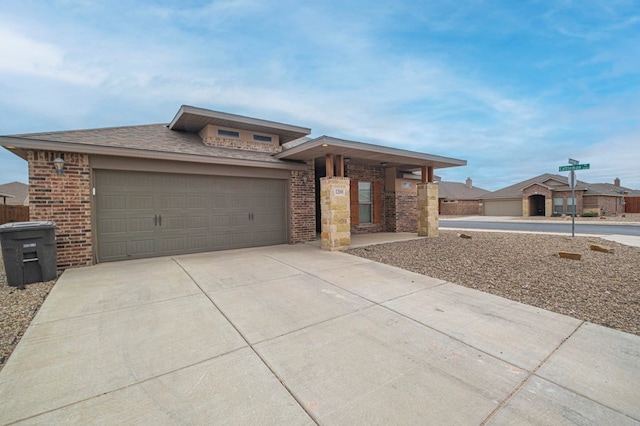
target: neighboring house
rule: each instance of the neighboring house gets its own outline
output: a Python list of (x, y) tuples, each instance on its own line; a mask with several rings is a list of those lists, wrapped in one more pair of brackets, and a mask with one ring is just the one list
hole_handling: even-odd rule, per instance
[(485, 196), (483, 200), (484, 208), (484, 215), (491, 216), (547, 216), (571, 214), (575, 211), (577, 215), (588, 214), (619, 214), (624, 213), (624, 196), (636, 192), (630, 189), (622, 187), (618, 178), (611, 184), (604, 183), (592, 184), (577, 180), (575, 190), (575, 207), (568, 177), (554, 174), (543, 174), (493, 192)]
[[(55, 220), (59, 268), (88, 265), (99, 262), (308, 241), (315, 240), (320, 229), (323, 248), (334, 249), (349, 244), (351, 233), (409, 230), (413, 232), (437, 231), (437, 206), (430, 201), (434, 194), (433, 173), (434, 169), (466, 165), (462, 160), (327, 137), (309, 138), (311, 130), (307, 128), (183, 105), (170, 123), (111, 128), (2, 136), (0, 144), (28, 162), (31, 220)], [(418, 196), (404, 197), (402, 175), (421, 169), (423, 177)], [(415, 211), (412, 217), (405, 217), (404, 209), (408, 200)]]
[[(465, 183), (442, 181), (439, 176), (434, 176), (434, 180), (438, 186), (438, 211), (440, 215), (482, 215), (482, 200), (483, 196), (490, 193), (490, 191), (473, 186), (471, 178), (467, 178)], [(395, 198), (401, 200), (403, 207), (396, 213), (403, 218), (402, 224), (397, 228), (397, 232), (413, 232), (416, 226), (417, 220), (417, 207), (416, 203), (417, 191), (416, 182), (421, 180), (421, 172), (416, 172), (412, 173), (404, 173), (401, 178), (396, 179), (396, 193), (401, 194)]]
[(25, 184), (18, 182), (9, 183), (0, 185), (0, 203), (8, 205), (14, 205), (29, 206), (29, 186)]
[(438, 181), (439, 205), (439, 210), (441, 215), (481, 215), (483, 210), (483, 204), (482, 200), (490, 191), (477, 187), (473, 186), (471, 178), (467, 178), (465, 183), (442, 181)]

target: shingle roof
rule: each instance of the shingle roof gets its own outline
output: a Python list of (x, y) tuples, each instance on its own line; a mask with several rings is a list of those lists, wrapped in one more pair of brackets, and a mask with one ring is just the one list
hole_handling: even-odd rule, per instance
[(477, 200), (481, 199), (486, 195), (490, 193), (490, 191), (477, 187), (473, 186), (470, 189), (466, 184), (457, 182), (439, 181), (438, 184), (438, 197), (451, 200)]
[(6, 205), (28, 205), (28, 198), (29, 186), (26, 184), (18, 182), (13, 182), (9, 183), (0, 185), (0, 193), (10, 195), (14, 198), (6, 198)]
[(47, 141), (64, 142), (87, 146), (131, 149), (150, 153), (155, 152), (196, 155), (201, 157), (222, 158), (257, 161), (278, 164), (286, 164), (286, 162), (275, 158), (269, 153), (213, 147), (204, 145), (198, 134), (170, 130), (163, 124), (149, 124), (151, 125), (130, 126), (95, 129), (13, 135), (10, 137), (17, 138)]
[(588, 189), (584, 195), (597, 195), (622, 196), (624, 192), (629, 192), (629, 196), (630, 194), (639, 192), (631, 189), (607, 183), (596, 183), (594, 184), (589, 184)]

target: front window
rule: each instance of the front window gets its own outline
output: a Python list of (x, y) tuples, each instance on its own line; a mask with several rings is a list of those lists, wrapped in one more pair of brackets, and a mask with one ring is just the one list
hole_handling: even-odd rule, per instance
[(564, 205), (563, 198), (554, 198), (553, 201), (553, 213), (558, 214), (563, 214), (564, 212)]
[(358, 194), (359, 216), (359, 223), (372, 223), (372, 202), (373, 198), (372, 193), (372, 186), (371, 182), (358, 182)]
[(567, 199), (567, 212), (568, 214), (572, 214), (576, 211), (575, 210), (574, 198), (570, 197), (568, 198)]

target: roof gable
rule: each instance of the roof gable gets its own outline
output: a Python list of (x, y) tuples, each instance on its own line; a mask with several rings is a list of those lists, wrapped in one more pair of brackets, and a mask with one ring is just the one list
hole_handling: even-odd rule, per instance
[[(523, 190), (535, 184), (541, 185), (553, 190), (570, 190), (569, 185), (568, 178), (564, 176), (546, 173), (527, 180), (519, 182), (486, 195), (484, 198), (487, 199), (510, 198), (521, 198)], [(588, 186), (587, 182), (577, 181), (576, 185), (576, 189), (581, 190), (586, 190)]]
[(0, 185), (0, 197), (6, 197), (6, 205), (28, 205), (29, 189), (29, 185), (19, 182), (13, 182), (9, 183)]

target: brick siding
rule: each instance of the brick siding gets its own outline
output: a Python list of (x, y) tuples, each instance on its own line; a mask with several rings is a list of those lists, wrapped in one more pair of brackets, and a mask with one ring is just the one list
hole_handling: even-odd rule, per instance
[[(381, 202), (384, 202), (385, 198), (384, 196), (385, 172), (384, 168), (380, 167), (357, 165), (353, 164), (349, 164), (345, 166), (346, 177), (364, 182), (380, 182), (383, 196)], [(385, 226), (385, 222), (388, 220), (384, 216), (387, 212), (387, 210), (383, 204), (381, 211), (383, 215), (380, 222), (376, 224), (372, 223), (366, 223), (351, 226), (351, 233), (356, 234), (382, 232), (386, 231)]]
[(393, 192), (385, 192), (383, 196), (384, 202), (384, 213), (383, 211), (385, 230), (387, 232), (397, 232), (396, 207), (396, 194)]
[(482, 211), (482, 206), (479, 200), (457, 200), (454, 202), (445, 202), (445, 200), (440, 200), (440, 215), (480, 215)]
[(418, 204), (417, 193), (409, 194), (411, 193), (396, 193), (396, 209), (395, 213), (396, 219), (396, 226), (395, 232), (417, 232), (418, 226)]
[[(316, 240), (316, 219), (315, 176), (314, 160), (307, 161), (307, 171), (292, 171), (290, 181), (290, 237), (289, 242), (293, 244)], [(307, 182), (305, 185), (303, 177), (306, 173), (307, 178)]]
[(586, 200), (591, 198), (595, 199), (599, 210), (597, 213), (599, 214), (603, 213), (603, 209), (607, 215), (612, 214), (620, 214), (624, 213), (624, 209), (622, 205), (622, 197), (604, 196), (588, 196), (583, 198)]
[(57, 175), (52, 161), (58, 156), (58, 152), (42, 151), (28, 151), (30, 220), (35, 221), (53, 220), (56, 224), (57, 254), (58, 269), (65, 269), (69, 267), (84, 266), (93, 264), (92, 247), (91, 214), (91, 181), (88, 155), (73, 153), (61, 153), (65, 161), (63, 175)]

